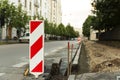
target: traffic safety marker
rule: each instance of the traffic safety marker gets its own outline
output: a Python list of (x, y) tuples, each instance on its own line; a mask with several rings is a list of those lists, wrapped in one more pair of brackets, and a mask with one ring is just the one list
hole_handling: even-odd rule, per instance
[(39, 78), (37, 77), (44, 72), (44, 21), (34, 20), (36, 21), (32, 20), (31, 20), (29, 24), (30, 26), (30, 36), (29, 51), (29, 57), (30, 65), (29, 63), (30, 69), (30, 73), (36, 76), (35, 77), (35, 78)]
[(80, 44), (81, 40), (81, 38), (79, 36), (78, 38), (77, 41), (78, 39), (78, 44)]

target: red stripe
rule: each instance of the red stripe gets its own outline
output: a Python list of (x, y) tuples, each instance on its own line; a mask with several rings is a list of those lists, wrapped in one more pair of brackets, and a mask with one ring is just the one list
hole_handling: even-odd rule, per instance
[(31, 53), (30, 58), (32, 59), (43, 46), (43, 36), (42, 36), (31, 46), (30, 53)]
[(42, 61), (31, 71), (34, 72), (43, 72), (43, 61)]
[(30, 33), (31, 33), (43, 22), (41, 21), (31, 21), (30, 24)]
[(68, 42), (68, 49), (70, 49), (70, 42)]

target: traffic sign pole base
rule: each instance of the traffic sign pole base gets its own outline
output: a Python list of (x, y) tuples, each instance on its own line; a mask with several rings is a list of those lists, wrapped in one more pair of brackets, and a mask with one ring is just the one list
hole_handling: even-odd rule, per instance
[(37, 79), (39, 75), (35, 75), (36, 80)]

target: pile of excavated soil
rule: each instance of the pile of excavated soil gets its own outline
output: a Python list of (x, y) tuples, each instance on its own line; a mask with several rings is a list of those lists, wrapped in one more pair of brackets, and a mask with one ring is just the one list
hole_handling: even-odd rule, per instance
[(120, 71), (120, 42), (118, 41), (104, 41), (100, 42), (90, 41), (84, 41), (86, 52), (87, 50), (87, 55), (89, 59), (88, 58), (89, 63), (88, 61), (90, 68), (90, 72), (115, 72)]

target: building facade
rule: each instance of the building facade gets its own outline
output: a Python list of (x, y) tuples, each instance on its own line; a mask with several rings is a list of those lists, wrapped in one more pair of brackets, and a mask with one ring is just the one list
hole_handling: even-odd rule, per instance
[(58, 24), (62, 23), (62, 17), (61, 4), (61, 0), (57, 0), (57, 24), (60, 25)]
[(61, 0), (8, 0), (12, 3), (14, 3), (17, 7), (20, 3), (22, 5), (22, 9), (27, 12), (27, 14), (33, 18), (33, 16), (38, 15), (44, 18), (44, 19), (48, 19), (49, 22), (54, 22), (52, 23), (60, 24), (62, 21), (62, 17), (61, 4)]
[[(30, 19), (35, 19), (33, 18), (38, 16), (40, 17), (44, 17), (42, 18), (47, 19), (49, 22), (54, 23), (58, 25), (62, 22), (61, 5), (61, 0), (9, 0), (10, 3), (15, 3), (13, 4), (17, 7), (20, 5), (22, 5), (22, 10), (23, 10), (28, 13), (26, 14), (32, 18)], [(2, 34), (0, 37), (0, 39), (5, 39), (6, 37), (6, 33), (12, 40), (16, 35), (17, 37), (17, 30), (14, 28), (9, 29), (7, 33), (6, 32), (6, 25), (1, 29), (0, 30), (0, 34)], [(25, 26), (29, 28), (29, 23)]]
[(62, 18), (61, 5), (61, 0), (51, 0), (51, 16), (50, 21), (57, 24), (58, 25), (62, 22)]

